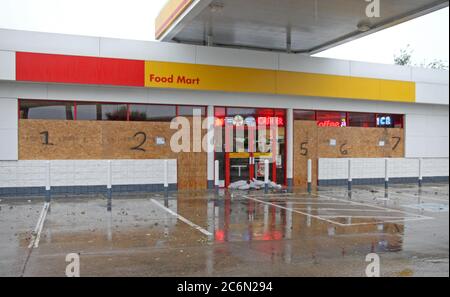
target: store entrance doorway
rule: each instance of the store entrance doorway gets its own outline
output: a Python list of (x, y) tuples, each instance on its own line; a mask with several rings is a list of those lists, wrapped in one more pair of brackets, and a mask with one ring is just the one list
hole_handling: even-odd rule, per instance
[[(216, 129), (222, 129), (222, 147), (216, 147), (216, 160), (219, 160), (220, 168), (220, 174), (219, 178), (223, 186), (228, 187), (233, 183), (246, 181), (250, 182), (254, 179), (264, 181), (265, 164), (265, 160), (269, 160), (269, 179), (281, 185), (286, 185), (285, 162), (286, 162), (285, 117), (285, 110), (241, 108), (216, 108)], [(262, 141), (265, 141), (265, 151), (260, 144)], [(276, 125), (272, 125), (275, 120)]]

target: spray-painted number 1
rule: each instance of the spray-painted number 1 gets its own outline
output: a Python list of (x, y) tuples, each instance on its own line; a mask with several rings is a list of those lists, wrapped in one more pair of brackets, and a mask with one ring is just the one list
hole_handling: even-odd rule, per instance
[(41, 137), (41, 143), (44, 145), (53, 145), (53, 144), (49, 142), (49, 133), (48, 131), (44, 131), (40, 133)]

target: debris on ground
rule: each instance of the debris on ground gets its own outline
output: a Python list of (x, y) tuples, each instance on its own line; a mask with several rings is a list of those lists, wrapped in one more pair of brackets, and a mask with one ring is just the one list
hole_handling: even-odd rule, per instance
[[(243, 180), (232, 183), (229, 185), (229, 189), (236, 190), (244, 190), (242, 191), (251, 190), (260, 190), (264, 188), (265, 186), (265, 182), (256, 179), (252, 179), (250, 182)], [(282, 189), (282, 185), (280, 185), (272, 181), (269, 181), (269, 189), (281, 190)]]

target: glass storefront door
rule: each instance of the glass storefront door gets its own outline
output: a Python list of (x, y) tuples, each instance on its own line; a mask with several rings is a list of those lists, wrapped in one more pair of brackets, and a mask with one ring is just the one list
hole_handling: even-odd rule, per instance
[(243, 180), (248, 181), (251, 179), (250, 172), (250, 167), (252, 166), (250, 163), (250, 157), (248, 156), (238, 157), (240, 156), (231, 156), (234, 154), (230, 154), (230, 158), (229, 175), (229, 182), (232, 183)]
[(226, 167), (225, 179), (227, 185), (241, 181), (251, 181), (254, 177), (254, 166), (252, 161), (253, 153), (253, 149), (250, 148), (250, 145), (254, 146), (255, 139), (254, 134), (255, 129), (252, 127), (246, 127), (245, 125), (235, 127), (230, 131), (225, 129), (225, 134), (228, 131), (229, 135), (225, 137), (225, 148), (229, 148), (226, 153), (225, 159)]
[[(222, 108), (218, 107), (215, 112), (216, 118), (216, 151), (215, 155), (220, 165), (220, 174), (219, 178), (222, 182), (223, 186), (227, 187), (232, 183), (240, 181), (250, 181), (253, 179), (264, 180), (264, 174), (265, 160), (269, 160), (269, 179), (279, 184), (286, 185), (286, 176), (285, 171), (286, 165), (285, 124), (285, 110), (269, 109), (237, 108)], [(269, 124), (276, 120), (276, 126)]]

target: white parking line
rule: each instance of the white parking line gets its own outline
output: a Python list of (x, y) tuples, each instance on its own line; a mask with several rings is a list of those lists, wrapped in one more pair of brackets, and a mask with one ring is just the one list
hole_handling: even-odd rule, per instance
[[(272, 198), (269, 200), (274, 201), (283, 202), (290, 201), (310, 201), (314, 202), (318, 201), (317, 197), (302, 198), (290, 197), (288, 198), (278, 198), (280, 199)], [(261, 196), (261, 195), (259, 196), (246, 196), (249, 197), (256, 198), (260, 198)]]
[[(286, 201), (287, 202), (291, 203), (295, 205), (341, 205), (345, 206), (349, 204), (342, 203), (324, 202), (294, 202)], [(285, 201), (272, 201), (270, 202), (277, 203), (284, 203)]]
[[(327, 218), (343, 218), (362, 219), (405, 219), (405, 217), (401, 217), (383, 216), (365, 216), (339, 215), (320, 215), (320, 217)], [(415, 217), (418, 218), (420, 217)]]
[[(313, 202), (289, 202), (293, 204), (300, 205), (336, 205), (334, 206), (341, 205), (352, 205), (368, 207), (372, 208), (376, 210), (380, 211), (391, 212), (389, 213), (396, 212), (416, 217), (419, 215), (401, 210), (397, 210), (379, 206), (366, 203), (358, 202), (350, 200), (346, 200), (329, 196), (317, 194), (311, 194), (319, 198), (327, 198), (325, 199), (317, 200)], [(286, 200), (281, 201), (272, 201), (276, 203), (286, 202)], [(327, 200), (328, 200), (340, 203), (324, 202)], [(289, 198), (289, 200), (294, 200), (294, 198)], [(419, 216), (422, 217), (427, 218), (429, 217)]]
[[(388, 192), (395, 194), (400, 194), (411, 195), (413, 194), (407, 194), (413, 192), (418, 192), (420, 188), (401, 188), (391, 187)], [(429, 188), (427, 189), (424, 188), (420, 191), (422, 191), (422, 195), (434, 195), (436, 191), (430, 190)], [(378, 193), (384, 193), (385, 191), (384, 187), (380, 187), (376, 189)], [(372, 192), (370, 191), (374, 189), (368, 188), (360, 188), (359, 191)], [(447, 196), (449, 195), (448, 191), (443, 190), (446, 191), (443, 193), (442, 191), (438, 191), (440, 195)], [(401, 193), (397, 193), (397, 191), (401, 191)]]
[(383, 212), (383, 211), (376, 209), (348, 209), (330, 208), (310, 208), (312, 209), (304, 208), (294, 208), (294, 209), (298, 210), (302, 210), (321, 211), (335, 211), (360, 212)]
[[(334, 191), (328, 190), (324, 190), (318, 191), (319, 194), (322, 193), (328, 194), (326, 193), (332, 194), (334, 193), (345, 194), (349, 191), (348, 190), (344, 190), (338, 189), (340, 190), (332, 190)], [(354, 189), (353, 191), (355, 191)]]
[(346, 225), (344, 224), (323, 218), (321, 216), (313, 215), (309, 213), (300, 211), (290, 208), (282, 206), (269, 202), (246, 196), (242, 196), (244, 197), (251, 200), (258, 202), (263, 204), (270, 205), (283, 209), (288, 211), (297, 213), (313, 218), (330, 223), (335, 225), (344, 226)]
[(176, 217), (181, 221), (185, 223), (204, 234), (205, 235), (210, 236), (214, 235), (212, 233), (199, 226), (180, 215), (168, 208), (163, 205), (157, 201), (153, 199), (151, 199), (152, 204), (153, 203), (170, 214)]
[(393, 195), (405, 197), (405, 198), (408, 197), (418, 199), (430, 200), (442, 202), (446, 202), (449, 203), (449, 200), (447, 199), (442, 199), (425, 196), (424, 198), (423, 194), (419, 195), (416, 196), (416, 195), (405, 193), (392, 193)]
[(396, 210), (388, 208), (370, 204), (359, 202), (357, 202), (349, 200), (345, 200), (328, 196), (323, 195), (317, 197), (323, 197), (335, 200), (337, 201), (346, 202), (350, 204), (368, 207), (371, 207), (377, 209), (383, 210), (387, 212), (396, 212), (400, 213), (405, 214), (412, 217), (419, 217), (425, 219), (433, 219), (435, 218), (414, 214), (416, 213), (412, 213), (400, 210)]
[[(264, 196), (266, 196), (273, 197), (271, 196), (278, 197), (292, 196), (297, 195), (308, 195), (308, 193), (304, 192), (306, 193), (274, 193), (264, 194)], [(245, 195), (245, 197), (253, 197), (251, 198), (261, 197), (261, 195), (259, 194), (257, 195)]]
[(44, 205), (37, 223), (32, 235), (32, 239), (28, 247), (29, 249), (33, 247), (38, 248), (41, 235), (47, 214), (49, 209), (50, 203), (46, 202)]
[(400, 220), (381, 220), (377, 222), (367, 222), (361, 223), (343, 224), (343, 225), (347, 227), (354, 226), (375, 225), (376, 224), (385, 224), (389, 223), (390, 224), (403, 223), (417, 221), (431, 220), (435, 218), (406, 218), (406, 217)]
[[(309, 212), (301, 211), (305, 208), (291, 208), (285, 207), (279, 204), (296, 199), (293, 197), (287, 197), (287, 201), (266, 201), (250, 197), (251, 196), (244, 196), (244, 197), (264, 204), (273, 206), (320, 220), (333, 224), (341, 226), (351, 226), (370, 225), (384, 223), (402, 223), (410, 221), (429, 220), (434, 219), (434, 218), (408, 212), (370, 204), (341, 199), (329, 196), (317, 194), (311, 194), (321, 200), (317, 202), (290, 202), (291, 204), (302, 205), (309, 205), (316, 206), (316, 210), (326, 210), (320, 208), (320, 205), (351, 206), (353, 205), (358, 206), (362, 206), (366, 209), (351, 209), (347, 211), (362, 211), (384, 213), (394, 215), (404, 215), (402, 216), (383, 216), (379, 215), (375, 216), (363, 216), (347, 215), (343, 216), (337, 215), (314, 215), (310, 213), (311, 209), (305, 209)], [(346, 224), (334, 221), (328, 218), (343, 218), (366, 219), (374, 219), (378, 222), (370, 222)], [(345, 209), (329, 208), (327, 210), (336, 211), (346, 211)], [(333, 202), (325, 202), (326, 199), (327, 199)]]

